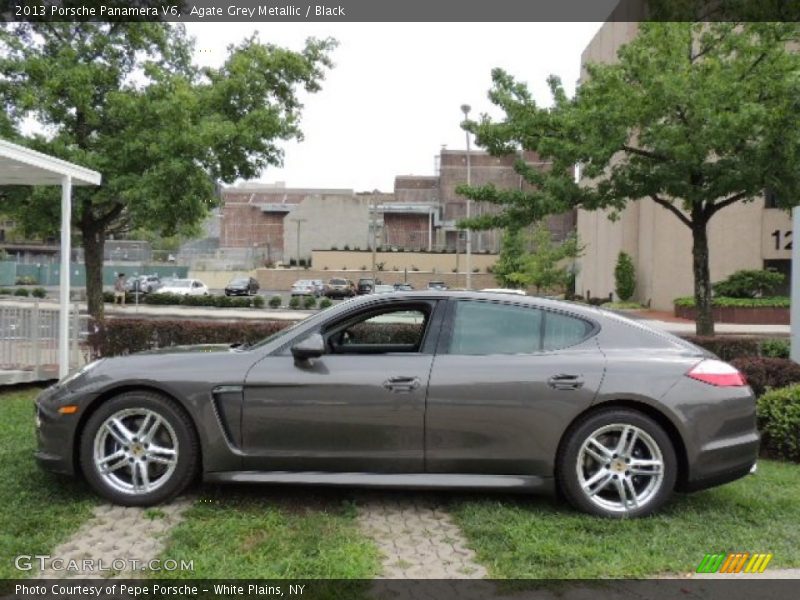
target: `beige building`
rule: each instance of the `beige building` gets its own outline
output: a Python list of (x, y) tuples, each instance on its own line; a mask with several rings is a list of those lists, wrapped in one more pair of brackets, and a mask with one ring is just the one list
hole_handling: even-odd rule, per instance
[[(629, 203), (616, 222), (609, 220), (607, 211), (577, 211), (577, 232), (586, 249), (584, 256), (579, 259), (576, 286), (576, 293), (598, 297), (607, 296), (614, 291), (614, 269), (619, 251), (624, 251), (631, 255), (636, 268), (637, 282), (635, 300), (662, 310), (673, 310), (673, 298), (693, 295), (693, 284), (690, 230), (672, 214), (649, 199)], [(709, 224), (710, 279), (717, 281), (740, 269), (775, 268), (787, 275), (787, 290), (790, 267), (791, 218), (788, 213), (774, 207), (774, 199), (768, 196), (746, 203), (737, 203), (717, 213)], [(637, 23), (608, 21), (604, 24), (582, 54), (581, 63), (615, 61), (618, 48), (636, 35)]]

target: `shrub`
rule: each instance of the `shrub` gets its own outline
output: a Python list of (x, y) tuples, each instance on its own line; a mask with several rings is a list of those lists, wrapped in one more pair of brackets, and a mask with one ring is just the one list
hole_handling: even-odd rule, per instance
[(759, 398), (757, 408), (758, 427), (762, 435), (761, 444), (761, 452), (768, 457), (800, 462), (800, 384), (770, 391)]
[(320, 309), (326, 309), (332, 306), (332, 300), (326, 297), (321, 299), (319, 306)]
[(303, 300), (303, 305), (305, 309), (311, 309), (315, 308), (317, 303), (317, 299), (313, 296), (306, 296)]
[(12, 294), (12, 290), (8, 288), (0, 288), (0, 295), (10, 295)]
[(47, 293), (45, 289), (41, 287), (36, 287), (38, 288), (34, 288), (31, 292), (31, 296), (42, 299), (46, 297)]
[(755, 298), (769, 296), (778, 287), (782, 284), (785, 278), (781, 273), (771, 269), (764, 270), (741, 270), (737, 271), (724, 280), (711, 285), (715, 295), (736, 298)]
[(780, 388), (800, 382), (800, 366), (789, 359), (756, 357), (745, 357), (732, 360), (731, 364), (741, 371), (745, 377), (758, 398), (768, 390)]
[(18, 276), (15, 280), (15, 285), (34, 285), (38, 283), (37, 279), (31, 276)]
[(276, 295), (270, 298), (269, 302), (269, 306), (274, 309), (278, 308), (282, 305), (282, 300), (280, 296)]
[(292, 309), (299, 309), (300, 305), (300, 298), (296, 296), (292, 296), (289, 302), (289, 308)]
[(685, 336), (684, 339), (704, 348), (718, 356), (721, 360), (728, 361), (740, 358), (759, 357), (761, 348), (761, 341), (756, 338), (752, 338), (732, 336), (721, 336), (717, 337), (707, 336)]
[(635, 267), (631, 258), (626, 252), (619, 252), (614, 274), (615, 282), (615, 290), (619, 299), (623, 302), (629, 301), (634, 295), (636, 283)]
[(122, 355), (141, 351), (178, 345), (213, 344), (254, 343), (290, 325), (287, 321), (255, 321), (231, 322), (134, 319), (110, 319), (105, 321), (93, 321), (88, 340), (93, 356), (98, 357)]
[[(789, 308), (791, 301), (790, 297), (781, 296), (777, 296), (761, 298), (738, 298), (718, 296), (712, 299), (712, 303), (714, 307), (726, 307), (749, 308), (767, 307), (782, 308)], [(675, 306), (684, 307), (694, 307), (695, 305), (693, 296), (677, 298), (673, 301)]]
[(596, 306), (600, 306), (610, 301), (608, 299), (607, 297), (592, 297), (587, 300), (587, 301), (589, 305)]
[(790, 355), (790, 341), (787, 339), (778, 338), (780, 339), (769, 339), (761, 341), (760, 352), (761, 356), (767, 357), (788, 359)]
[(263, 308), (265, 304), (265, 299), (263, 296), (257, 295), (253, 297), (252, 297), (251, 301), (254, 308)]
[[(155, 293), (144, 296), (144, 304), (161, 305), (169, 305), (180, 304), (182, 297), (176, 294), (164, 293)], [(113, 300), (113, 293), (112, 295), (112, 302)]]
[(28, 297), (29, 295), (29, 291), (25, 288), (17, 288), (14, 292), (13, 296), (24, 297)]

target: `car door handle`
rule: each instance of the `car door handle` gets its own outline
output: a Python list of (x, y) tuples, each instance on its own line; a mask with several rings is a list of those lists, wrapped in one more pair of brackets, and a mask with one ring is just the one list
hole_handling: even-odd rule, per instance
[(388, 378), (383, 384), (383, 387), (393, 392), (410, 392), (416, 389), (420, 386), (420, 381), (418, 377), (408, 376), (396, 376)]
[(550, 387), (557, 390), (573, 390), (581, 388), (585, 382), (579, 375), (563, 374), (558, 374), (549, 378), (547, 382)]

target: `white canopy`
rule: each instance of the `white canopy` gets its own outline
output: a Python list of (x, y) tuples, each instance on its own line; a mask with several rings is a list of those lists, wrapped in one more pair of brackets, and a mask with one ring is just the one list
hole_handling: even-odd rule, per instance
[(69, 337), (69, 303), (71, 239), (71, 185), (99, 185), (101, 181), (101, 174), (97, 172), (63, 160), (0, 139), (0, 185), (60, 185), (62, 189), (61, 230), (60, 307), (59, 338), (59, 377), (65, 377), (69, 369), (68, 341)]

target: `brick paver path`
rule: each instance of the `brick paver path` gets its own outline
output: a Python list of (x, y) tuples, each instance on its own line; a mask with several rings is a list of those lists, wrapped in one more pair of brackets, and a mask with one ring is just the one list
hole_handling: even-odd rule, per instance
[(361, 530), (375, 542), (381, 552), (383, 569), (381, 577), (392, 579), (478, 579), (488, 576), (485, 568), (475, 562), (475, 555), (466, 545), (462, 534), (440, 503), (426, 495), (408, 496), (398, 493), (377, 493), (363, 495), (359, 502), (359, 514), (358, 519)]
[[(63, 559), (64, 568), (73, 560), (80, 566), (78, 570), (56, 570), (50, 566), (38, 574), (38, 578), (76, 578), (112, 577), (129, 578), (143, 575), (141, 568), (138, 572), (127, 569), (123, 571), (112, 570), (114, 560), (125, 561), (129, 568), (133, 559), (142, 564), (158, 557), (164, 547), (169, 531), (182, 520), (183, 514), (192, 503), (191, 499), (181, 498), (172, 503), (148, 509), (103, 504), (95, 508), (93, 517), (87, 521), (66, 541), (53, 550), (50, 556), (54, 559)], [(83, 569), (84, 559), (91, 559), (96, 566), (101, 559), (104, 567), (111, 569), (102, 571)]]

